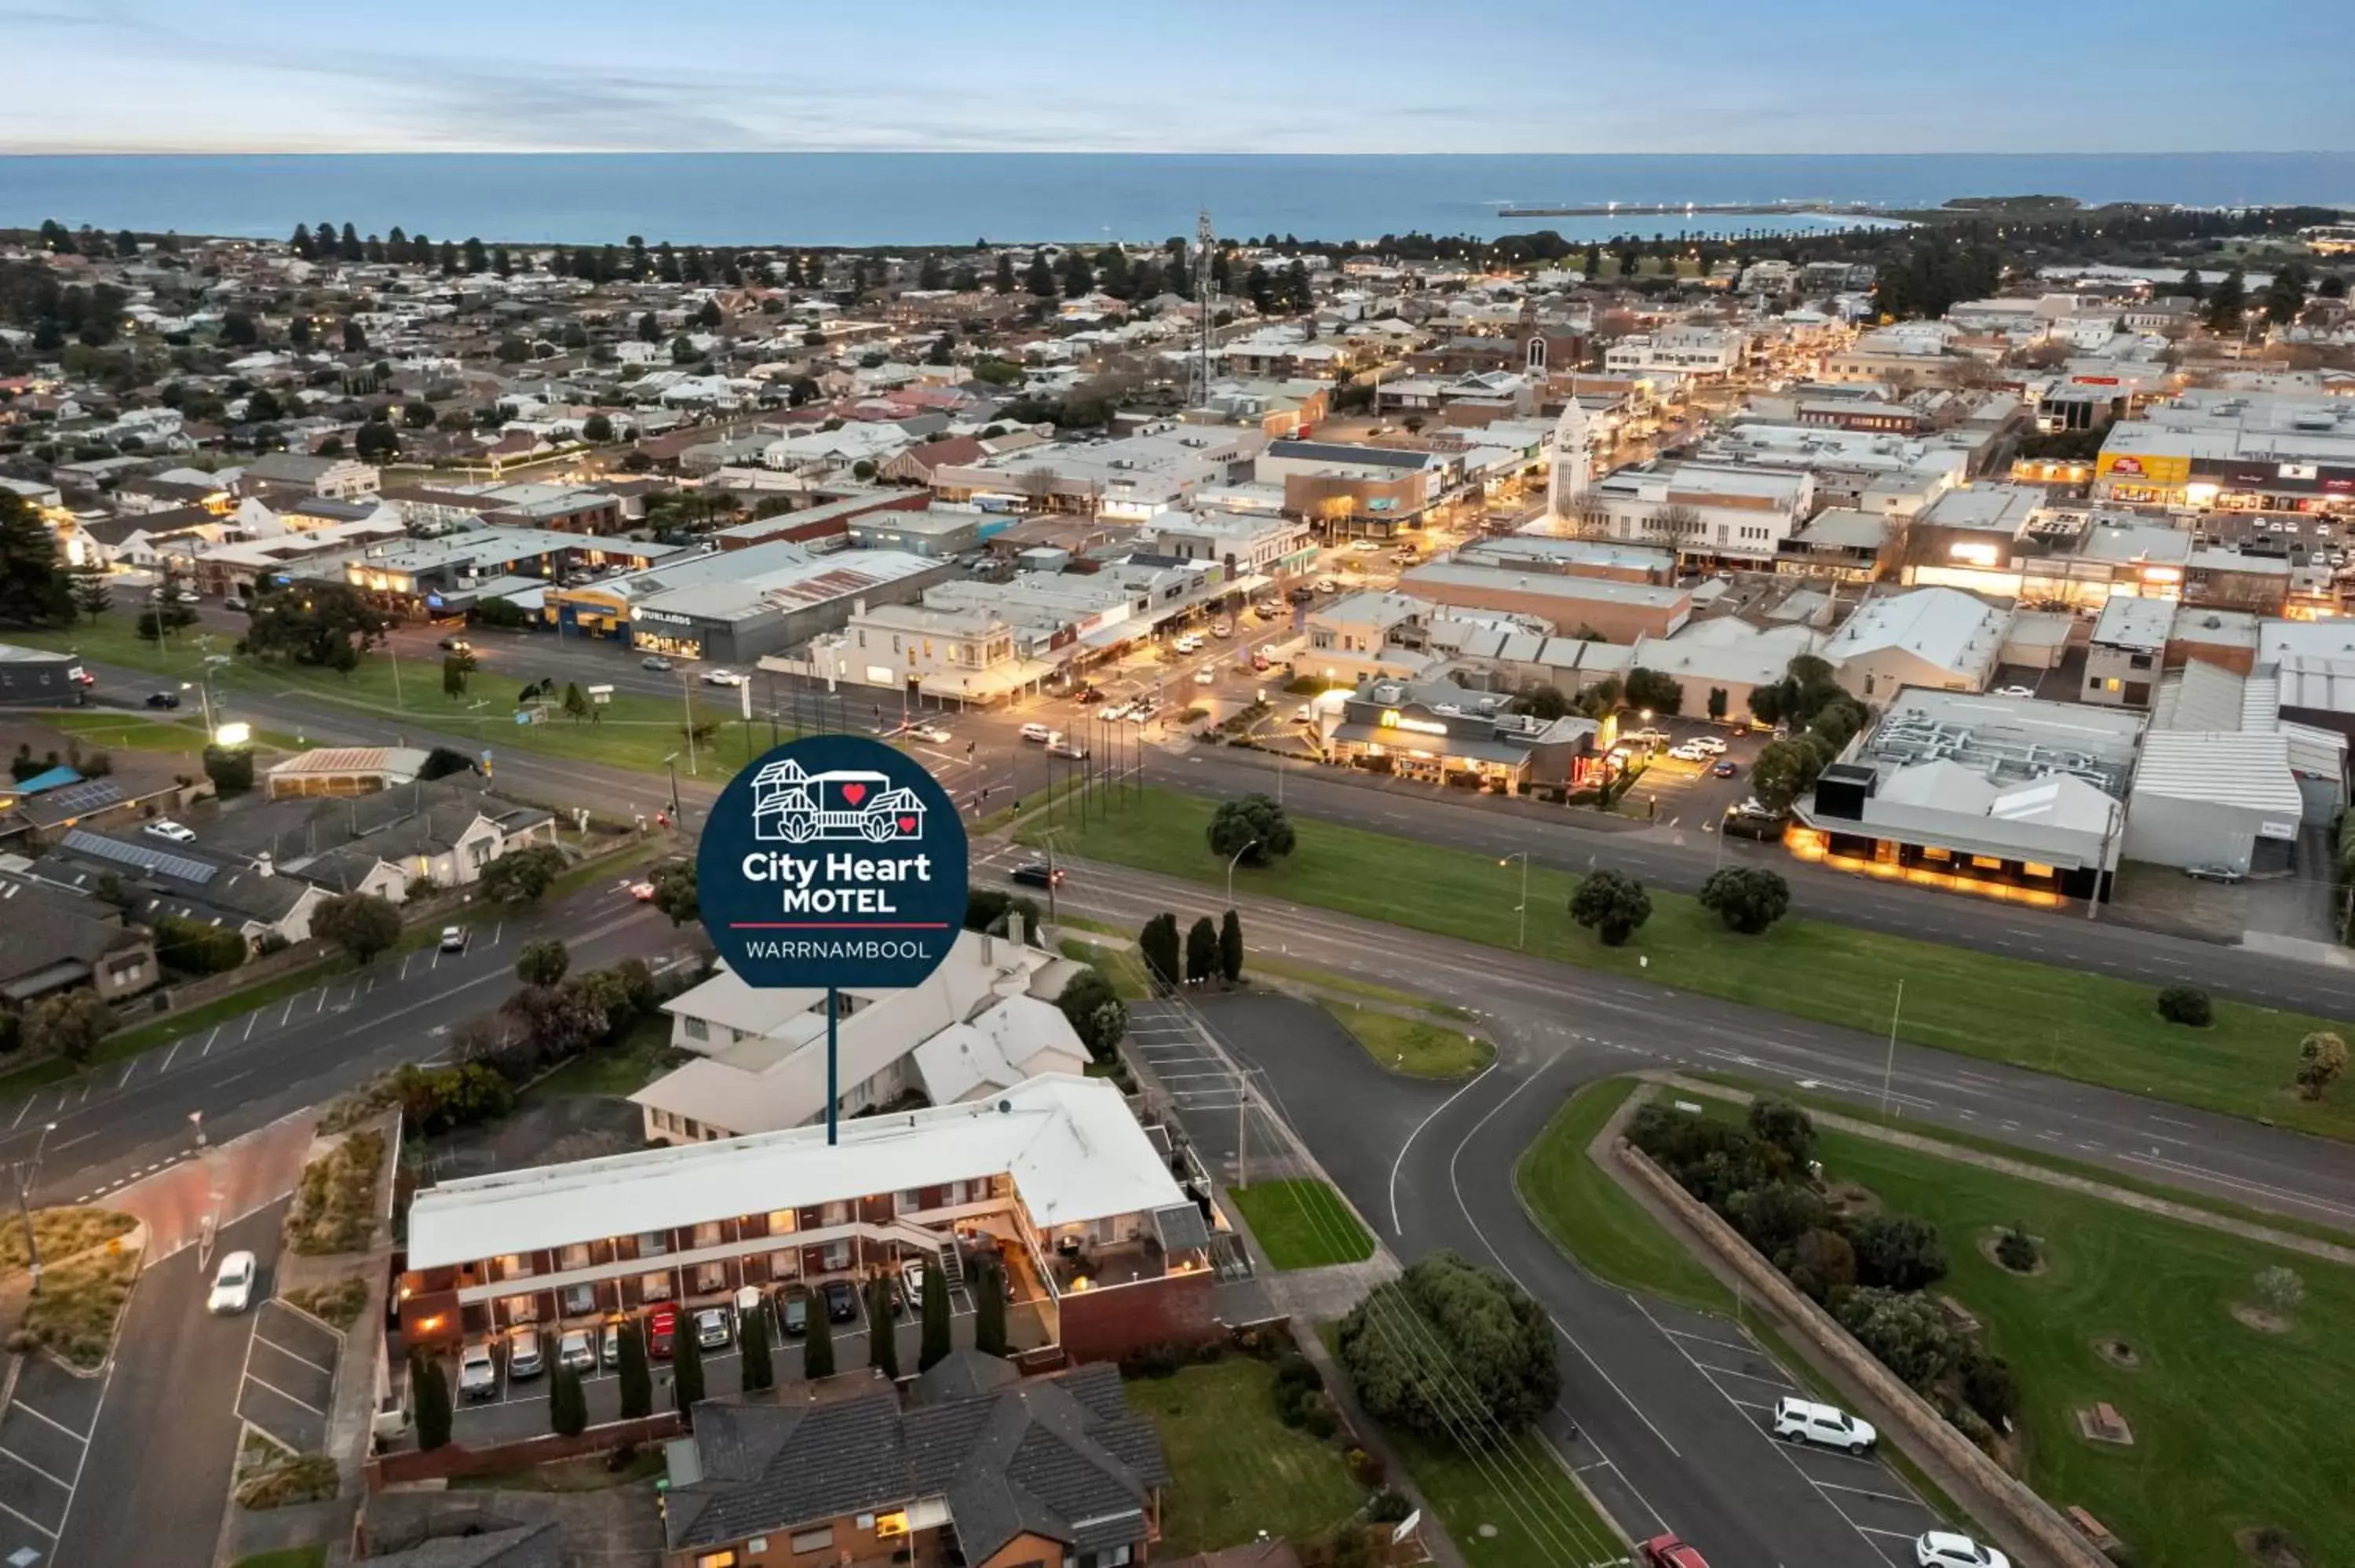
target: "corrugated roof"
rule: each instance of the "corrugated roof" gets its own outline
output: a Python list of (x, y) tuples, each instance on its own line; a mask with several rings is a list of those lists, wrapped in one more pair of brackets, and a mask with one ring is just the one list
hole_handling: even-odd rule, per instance
[(2297, 821), (2303, 811), (2303, 799), (2290, 768), (2288, 738), (2280, 734), (2165, 730), (2147, 734), (2134, 783), (2134, 794), (2260, 811)]

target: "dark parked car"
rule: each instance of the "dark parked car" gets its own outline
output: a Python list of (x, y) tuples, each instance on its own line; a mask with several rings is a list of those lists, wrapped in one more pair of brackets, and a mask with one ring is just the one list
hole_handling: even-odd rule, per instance
[(826, 1281), (822, 1288), (826, 1313), (830, 1322), (848, 1322), (858, 1317), (858, 1292), (849, 1281), (837, 1278)]
[(778, 1301), (780, 1320), (783, 1333), (789, 1337), (800, 1337), (806, 1333), (810, 1318), (811, 1296), (807, 1287), (796, 1284), (788, 1286), (780, 1292)]
[(1710, 771), (1713, 776), (1720, 779), (1732, 779), (1739, 775), (1739, 766), (1729, 758), (1721, 758), (1712, 765)]
[(1048, 888), (1058, 886), (1064, 881), (1065, 874), (1061, 868), (1051, 868), (1045, 863), (1034, 863), (1018, 866), (1011, 874), (1011, 879), (1018, 884)]
[(176, 709), (182, 705), (178, 694), (172, 692), (156, 692), (149, 694), (144, 700), (147, 707), (153, 709)]
[(671, 1359), (678, 1326), (678, 1314), (673, 1307), (662, 1306), (652, 1309), (645, 1317), (649, 1355), (655, 1359), (666, 1360)]

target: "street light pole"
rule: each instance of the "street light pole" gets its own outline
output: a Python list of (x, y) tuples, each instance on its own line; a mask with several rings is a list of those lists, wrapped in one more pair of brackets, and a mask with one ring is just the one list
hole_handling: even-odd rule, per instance
[(1233, 878), (1236, 866), (1241, 857), (1259, 846), (1260, 841), (1255, 839), (1243, 845), (1231, 860), (1227, 871), (1228, 908), (1231, 910), (1234, 906), (1233, 887)]
[(30, 1160), (16, 1163), (13, 1168), (27, 1251), (30, 1294), (38, 1295), (43, 1266), (29, 1204), (29, 1193), (36, 1181), (46, 1139), (58, 1128), (54, 1121), (44, 1124)]
[(1519, 902), (1516, 908), (1519, 916), (1517, 936), (1517, 948), (1525, 948), (1530, 852), (1524, 850), (1501, 858), (1497, 863), (1501, 867), (1515, 859), (1520, 860), (1522, 872)]
[(671, 804), (671, 820), (674, 828), (681, 826), (681, 811), (676, 769), (677, 752), (666, 756), (664, 762), (669, 776)]
[(1903, 980), (1902, 977), (1897, 980), (1884, 1071), (1884, 1078), (1880, 1105), (1881, 1113), (1885, 1119), (1888, 1115), (1891, 1078), (1893, 1075), (1893, 1060), (1902, 1008)]

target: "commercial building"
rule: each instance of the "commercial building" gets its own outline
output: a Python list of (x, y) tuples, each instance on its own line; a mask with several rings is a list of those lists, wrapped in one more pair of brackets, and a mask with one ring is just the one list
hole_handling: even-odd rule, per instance
[(1145, 1563), (1160, 1532), (1161, 1492), (1171, 1478), (1152, 1421), (1127, 1409), (1118, 1370), (1099, 1362), (1027, 1381), (1005, 1360), (965, 1350), (923, 1372), (902, 1396), (889, 1385), (834, 1395), (806, 1386), (780, 1394), (707, 1400), (696, 1406), (693, 1436), (667, 1447), (664, 1568), (783, 1568), (798, 1563), (954, 1563), (982, 1568), (1060, 1563), (1103, 1568)]
[(1609, 642), (1632, 643), (1640, 637), (1670, 635), (1690, 617), (1693, 600), (1686, 589), (1544, 571), (1522, 571), (1444, 560), (1413, 567), (1401, 574), (1398, 591), (1444, 608), (1500, 613), (1529, 620), (1567, 636), (1597, 635)]
[(2208, 663), (2190, 663), (2160, 683), (2133, 781), (2125, 851), (2127, 859), (2170, 866), (2261, 874), (2293, 870), (2296, 846), (2303, 827), (2328, 825), (2346, 804), (2347, 737), (2281, 717), (2278, 682), (2271, 677), (2250, 677)]
[(74, 655), (0, 643), (0, 706), (61, 707), (81, 703), (86, 683), (80, 660)]
[(2172, 600), (2119, 594), (2105, 602), (2091, 635), (2080, 696), (2083, 702), (2147, 709), (2164, 667), (2178, 608)]
[[(506, 597), (576, 573), (643, 570), (680, 553), (684, 546), (532, 528), (482, 526), (421, 538), (404, 538), (369, 546), (332, 574), (378, 603), (403, 613), (437, 615), (462, 612), (486, 598)], [(326, 575), (314, 562), (296, 576)]]
[(869, 511), (850, 518), (847, 524), (847, 539), (856, 548), (901, 551), (908, 555), (934, 559), (955, 556), (975, 549), (987, 535), (1012, 521), (1004, 514), (992, 515), (975, 510), (934, 506), (921, 510)]
[(2314, 513), (2338, 516), (2355, 514), (2355, 402), (2343, 398), (2194, 389), (2146, 408), (2142, 417), (2111, 426), (2095, 465), (2093, 493), (2098, 499), (2233, 511)]
[(1282, 486), (1285, 514), (1325, 524), (1330, 537), (1389, 538), (1417, 524), (1452, 482), (1459, 465), (1450, 456), (1437, 452), (1301, 440), (1273, 441), (1252, 466), (1256, 482)]
[(1167, 1142), (1147, 1135), (1111, 1081), (1048, 1074), (980, 1100), (844, 1121), (833, 1144), (821, 1126), (449, 1181), (420, 1191), (410, 1210), (407, 1263), (399, 1295), (402, 1337), (410, 1346), (447, 1347), (522, 1324), (593, 1323), (655, 1304), (729, 1303), (740, 1288), (864, 1278), (910, 1259), (936, 1259), (955, 1286), (976, 1253), (994, 1253), (1015, 1278), (1025, 1334), (1080, 1360), (1115, 1359), (1138, 1344), (1190, 1340), (1214, 1333), (1214, 1278), (1242, 1266), (1239, 1240), (1204, 1192), (1179, 1186)]
[(1475, 691), (1445, 682), (1412, 683), (1376, 678), (1350, 694), (1326, 738), (1328, 755), (1335, 761), (1419, 782), (1511, 793), (1544, 787), (1566, 791), (1595, 781), (1603, 760), (1596, 753), (1597, 721), (1571, 715), (1550, 721), (1511, 712), (1506, 694)]
[(1474, 539), (1456, 550), (1452, 558), (1458, 564), (1492, 567), (1520, 571), (1544, 571), (1600, 579), (1661, 586), (1673, 585), (1677, 575), (1673, 553), (1654, 547), (1621, 545), (1604, 540), (1553, 536), (1542, 531), (1542, 523), (1508, 535)]
[(884, 512), (923, 511), (931, 503), (931, 495), (922, 492), (862, 491), (794, 510), (777, 513), (716, 531), (709, 537), (723, 553), (776, 542), (790, 542), (808, 546), (815, 551), (848, 542), (850, 521)]
[(1267, 445), (1267, 438), (1255, 429), (1171, 423), (1149, 426), (1134, 435), (1114, 441), (1050, 443), (993, 456), (979, 462), (941, 465), (931, 476), (932, 489), (940, 500), (975, 503), (988, 509), (1070, 511), (1118, 521), (1143, 522), (1156, 513), (1187, 505), (1199, 484), (1226, 482)]
[[(865, 605), (906, 602), (952, 574), (951, 564), (896, 551), (865, 550), (803, 559), (752, 575), (672, 588), (639, 599), (630, 607), (630, 642), (638, 650), (680, 658), (747, 664), (839, 630)], [(746, 552), (719, 555), (722, 562), (745, 562)]]
[(1213, 510), (1163, 513), (1146, 523), (1136, 536), (1137, 546), (1153, 554), (1185, 560), (1220, 561), (1234, 580), (1253, 576), (1269, 584), (1299, 575), (1313, 565), (1317, 548), (1307, 523), (1296, 516)]
[(380, 471), (372, 465), (344, 458), (316, 457), (279, 450), (258, 456), (239, 471), (234, 487), (240, 496), (265, 494), (275, 489), (345, 500), (378, 493), (380, 487)]
[(1682, 461), (1659, 461), (1622, 469), (1594, 481), (1584, 501), (1596, 526), (1613, 539), (1665, 546), (1685, 561), (1771, 567), (1784, 542), (1815, 511), (1815, 481), (1811, 473)]
[(1842, 673), (1844, 686), (1869, 703), (1878, 704), (1907, 686), (1970, 692), (1982, 691), (1998, 662), (2013, 615), (2010, 608), (1995, 606), (1955, 589), (1933, 588), (1878, 596), (1866, 599), (1824, 644), (1820, 654)]
[(1685, 326), (1625, 338), (1611, 345), (1604, 355), (1604, 370), (1610, 376), (1688, 376), (1697, 377), (1723, 377), (1742, 367), (1747, 336), (1738, 329)]
[(1798, 856), (1882, 878), (2052, 906), (2069, 898), (2108, 897), (2109, 881), (2121, 856), (2125, 808), (2145, 716), (2126, 710), (1953, 692), (1905, 689), (1890, 697), (1878, 721), (1858, 736), (1796, 807), (1785, 842)]
[(1762, 628), (1730, 615), (1689, 623), (1673, 637), (1643, 639), (1634, 647), (1629, 665), (1676, 679), (1684, 687), (1682, 711), (1688, 717), (1710, 713), (1716, 693), (1724, 693), (1724, 715), (1739, 722), (1748, 717), (1750, 695), (1759, 686), (1781, 681), (1792, 659), (1815, 652), (1819, 637), (1808, 625), (1794, 623)]

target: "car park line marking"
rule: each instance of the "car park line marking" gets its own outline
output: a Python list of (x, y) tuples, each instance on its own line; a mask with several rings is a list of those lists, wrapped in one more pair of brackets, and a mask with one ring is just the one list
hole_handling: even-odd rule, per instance
[(1732, 1377), (1752, 1382), (1763, 1383), (1774, 1387), (1796, 1390), (1796, 1385), (1786, 1377), (1778, 1377), (1712, 1366), (1700, 1361), (1688, 1353), (1688, 1360), (1698, 1369), (1713, 1377)]
[(158, 1069), (159, 1075), (167, 1072), (177, 1051), (185, 1043), (186, 1036), (175, 1040), (170, 1050)]
[(10, 1122), (10, 1130), (13, 1130), (23, 1122), (29, 1111), (36, 1097), (27, 1097), (21, 1104), (16, 1117)]
[(11, 1403), (10, 1408), (31, 1415), (71, 1438), (79, 1444), (87, 1446), (89, 1435), (78, 1432), (45, 1414), (20, 1398)]
[(1717, 1340), (1692, 1331), (1664, 1327), (1663, 1331), (1676, 1338), (1690, 1340), (1742, 1353), (1754, 1353), (1754, 1347), (1751, 1345)]
[(1827, 1490), (1848, 1492), (1879, 1500), (1907, 1504), (1916, 1502), (1917, 1499), (1902, 1495), (1829, 1482), (1818, 1482), (1818, 1486)]
[(293, 1007), (299, 997), (290, 997), (282, 1014), (281, 1028), (286, 1027), (291, 1021), (291, 1017)]
[(6, 1447), (0, 1447), (0, 1456), (13, 1460), (27, 1469), (70, 1493), (73, 1484), (23, 1457)]
[(0, 1510), (54, 1542), (59, 1539), (59, 1533), (38, 1523), (8, 1505), (4, 1501), (0, 1501)]
[(322, 1417), (325, 1415), (325, 1411), (253, 1374), (249, 1370), (245, 1374), (246, 1380)]
[(255, 1027), (259, 1021), (261, 1014), (259, 1011), (249, 1015), (249, 1021), (240, 1040), (250, 1040)]
[(256, 1331), (255, 1341), (331, 1377), (335, 1374), (335, 1368), (313, 1361), (276, 1340), (261, 1336)]

